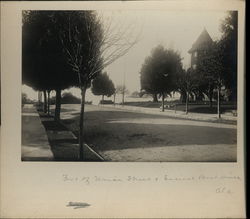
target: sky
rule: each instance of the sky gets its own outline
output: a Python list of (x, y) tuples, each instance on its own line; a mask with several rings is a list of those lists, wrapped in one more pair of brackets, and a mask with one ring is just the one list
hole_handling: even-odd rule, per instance
[[(133, 40), (137, 36), (139, 36), (139, 40), (136, 45), (129, 50), (127, 54), (117, 60), (104, 69), (112, 80), (116, 86), (122, 84), (124, 80), (127, 89), (131, 92), (140, 90), (140, 80), (139, 73), (142, 65), (146, 57), (150, 55), (152, 49), (160, 44), (167, 48), (174, 49), (180, 53), (184, 67), (189, 67), (190, 63), (190, 57), (188, 51), (205, 27), (213, 40), (219, 39), (222, 36), (219, 28), (221, 22), (226, 15), (226, 11), (179, 11), (153, 10), (149, 11), (143, 10), (139, 10), (121, 11), (117, 10), (115, 11), (98, 11), (104, 22), (104, 26), (111, 22), (112, 27), (119, 27), (126, 32), (126, 31), (130, 31), (130, 40)], [(29, 98), (33, 99), (37, 99), (37, 93), (27, 86), (23, 86), (22, 91), (27, 93)], [(80, 96), (80, 91), (76, 87), (69, 90), (77, 96)], [(87, 95), (91, 100), (92, 96), (88, 90)], [(112, 33), (118, 31), (118, 28), (114, 28)]]

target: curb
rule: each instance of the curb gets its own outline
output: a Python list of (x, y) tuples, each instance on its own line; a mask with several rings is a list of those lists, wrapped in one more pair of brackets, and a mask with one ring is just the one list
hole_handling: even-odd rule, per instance
[[(39, 116), (41, 120), (42, 124), (45, 129), (48, 139), (49, 139), (49, 143), (51, 143), (50, 141), (61, 140), (71, 140), (69, 139), (77, 140), (77, 138), (74, 133), (67, 128), (61, 121), (56, 121), (56, 123), (63, 127), (66, 130), (60, 131), (54, 130), (46, 130), (46, 128), (44, 126), (43, 122), (50, 121), (54, 121), (54, 119), (52, 117), (47, 119), (41, 119), (42, 113), (38, 111)], [(84, 150), (85, 158), (83, 162), (86, 161), (91, 161), (96, 162), (96, 161), (100, 162), (101, 161), (105, 161), (103, 157), (98, 153), (91, 148), (90, 146), (85, 143), (84, 144)], [(65, 133), (63, 134), (68, 136), (67, 139), (60, 139), (60, 133), (57, 132), (63, 132)], [(77, 146), (79, 147), (77, 143), (64, 143), (67, 144), (67, 148), (70, 145), (77, 147)], [(54, 145), (50, 145), (51, 148)], [(60, 161), (64, 161), (62, 160), (57, 160)], [(80, 161), (78, 160), (73, 160), (76, 161)], [(53, 160), (57, 161), (56, 159)], [(64, 160), (67, 161), (69, 160)]]
[(84, 146), (85, 144), (86, 149), (87, 149), (91, 152), (93, 153), (91, 154), (95, 154), (93, 155), (101, 161), (105, 161), (105, 160), (100, 154), (95, 151), (89, 146), (85, 143)]
[[(90, 151), (90, 157), (86, 157), (86, 160), (89, 161), (105, 161), (103, 157), (98, 153), (91, 148), (88, 144), (84, 143), (85, 148), (84, 149), (86, 154), (86, 152), (89, 153)], [(68, 130), (69, 133), (73, 136), (74, 136), (75, 139), (77, 139), (77, 138), (74, 133), (67, 128), (61, 121), (57, 122), (59, 123)]]

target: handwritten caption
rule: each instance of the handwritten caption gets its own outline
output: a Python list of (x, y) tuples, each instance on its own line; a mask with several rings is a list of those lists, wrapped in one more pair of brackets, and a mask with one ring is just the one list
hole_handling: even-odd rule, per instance
[[(157, 182), (168, 182), (187, 181), (185, 182), (192, 181), (201, 181), (230, 180), (240, 180), (242, 179), (238, 176), (208, 176), (204, 175), (185, 177), (175, 176), (171, 176), (166, 174), (161, 176), (146, 176), (142, 177), (136, 176), (130, 176), (119, 177), (115, 176), (111, 177), (93, 176), (74, 176), (67, 174), (63, 174), (61, 179), (65, 182), (77, 182), (82, 183), (86, 185), (89, 185), (93, 183), (106, 183), (104, 182), (113, 183), (120, 183), (124, 182), (129, 183), (136, 183)], [(216, 190), (216, 193), (222, 193), (226, 192), (226, 188), (222, 187), (223, 188), (218, 188), (218, 190)]]

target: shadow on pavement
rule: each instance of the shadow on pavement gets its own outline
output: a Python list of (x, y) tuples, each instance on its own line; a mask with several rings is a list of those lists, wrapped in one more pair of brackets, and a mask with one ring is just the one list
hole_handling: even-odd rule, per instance
[[(132, 113), (119, 111), (113, 112), (115, 111), (91, 111), (85, 113), (85, 137), (87, 144), (92, 145), (94, 150), (98, 151), (127, 149), (128, 148), (145, 148), (163, 146), (170, 147), (174, 146), (203, 145), (237, 144), (237, 130), (234, 128), (218, 128), (210, 126), (202, 126), (182, 124), (163, 124), (137, 123), (138, 119), (143, 119), (147, 120), (151, 118), (164, 118), (161, 116), (138, 113)], [(72, 130), (77, 137), (78, 134), (78, 124), (77, 126), (78, 117), (74, 117), (74, 118), (63, 120), (63, 123)]]

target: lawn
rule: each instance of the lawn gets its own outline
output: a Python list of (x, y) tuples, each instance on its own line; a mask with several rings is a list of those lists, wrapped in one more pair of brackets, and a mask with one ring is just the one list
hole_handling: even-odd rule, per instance
[[(217, 112), (217, 103), (213, 101), (213, 106), (209, 108), (209, 102), (194, 103), (192, 102), (188, 104), (189, 112), (200, 113), (205, 113), (216, 114)], [(139, 101), (137, 102), (125, 102), (125, 105), (132, 106), (150, 108), (160, 108), (162, 104), (159, 102), (146, 101), (142, 102), (143, 101)], [(230, 114), (235, 115), (237, 110), (237, 107), (235, 103), (227, 102), (223, 102), (221, 105), (221, 113), (226, 113)], [(185, 111), (186, 107), (185, 103), (182, 103), (174, 101), (168, 101), (170, 102), (165, 102), (166, 109), (171, 110), (181, 111)]]

